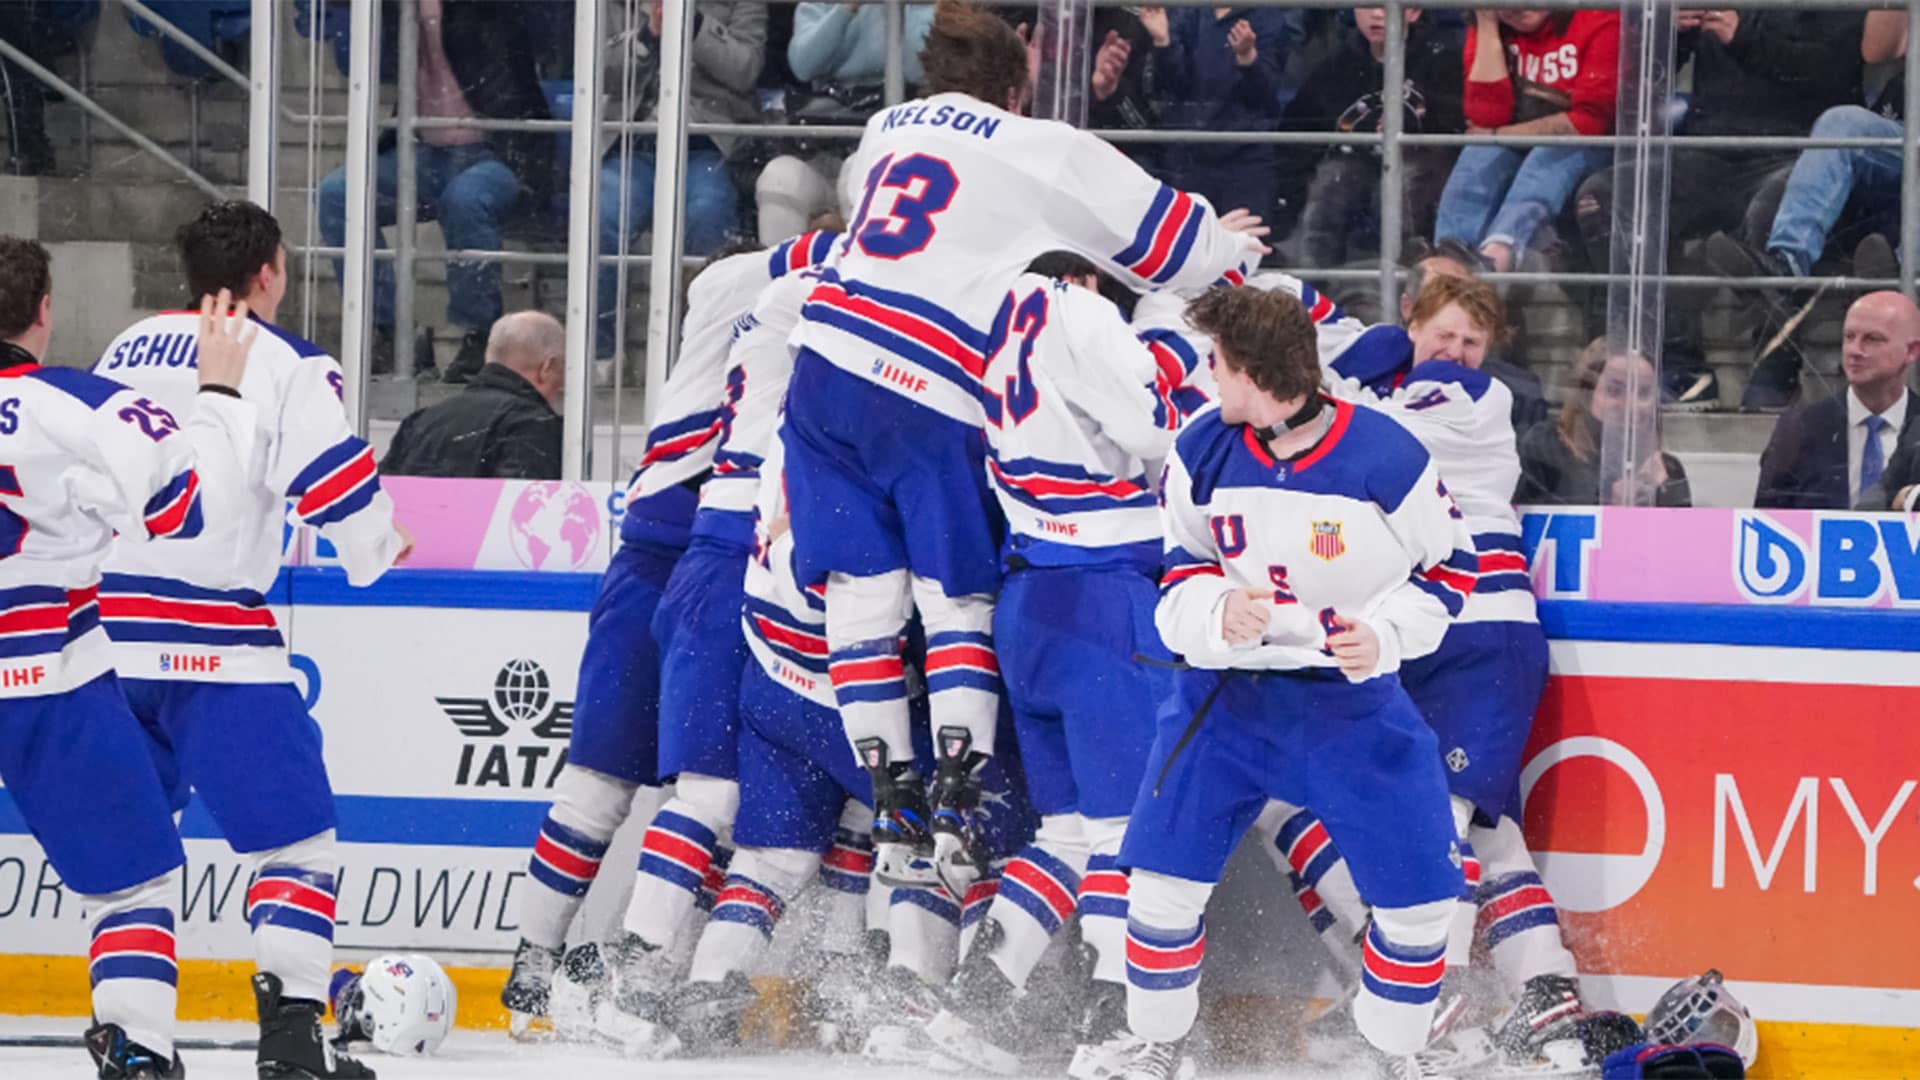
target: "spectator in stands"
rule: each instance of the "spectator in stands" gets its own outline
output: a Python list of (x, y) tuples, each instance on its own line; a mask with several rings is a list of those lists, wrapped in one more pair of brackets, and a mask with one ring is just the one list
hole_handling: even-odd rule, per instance
[[(422, 0), (412, 8), (419, 22), (417, 75), (418, 115), (425, 117), (512, 119), (547, 118), (549, 110), (527, 42), (521, 5), (455, 0)], [(551, 182), (553, 141), (546, 133), (492, 132), (460, 127), (420, 128), (415, 154), (419, 220), (439, 220), (448, 249), (500, 250), (503, 224), (517, 207), (534, 204)], [(463, 331), (460, 347), (444, 378), (461, 383), (481, 368), (489, 328), (502, 311), (500, 263), (453, 260), (447, 266), (448, 319)], [(393, 264), (374, 260), (374, 337), (372, 371), (390, 370), (393, 362)], [(328, 246), (344, 244), (346, 219), (346, 180), (344, 167), (324, 177), (317, 189), (318, 229)], [(375, 162), (378, 222), (383, 226), (394, 221), (398, 188), (396, 135), (388, 131)], [(432, 370), (430, 336), (425, 350), (415, 347), (415, 368)], [(397, 23), (382, 29), (383, 48), (397, 48)], [(383, 6), (396, 19), (400, 5)]]
[(1849, 307), (1843, 329), (1841, 366), (1848, 385), (1846, 394), (1798, 407), (1782, 414), (1763, 454), (1755, 505), (1762, 508), (1844, 509), (1877, 486), (1897, 446), (1920, 437), (1920, 412), (1907, 388), (1908, 373), (1920, 355), (1920, 307), (1899, 292), (1885, 291), (1867, 294)]
[[(6, 170), (10, 175), (37, 176), (53, 172), (55, 155), (45, 127), (45, 107), (52, 91), (15, 62), (0, 60), (0, 96), (4, 96), (9, 143)], [(40, 0), (13, 0), (0, 4), (0, 39), (21, 50), (41, 65), (50, 67), (55, 56), (74, 48), (79, 22), (92, 20), (98, 11), (80, 14), (88, 5)]]
[[(1898, 265), (1886, 233), (1897, 232), (1903, 157), (1898, 147), (1814, 148), (1801, 152), (1791, 171), (1764, 248), (1755, 248), (1738, 236), (1722, 231), (1708, 237), (1703, 256), (1713, 271), (1732, 277), (1806, 277), (1825, 249), (1829, 235), (1851, 203), (1854, 217), (1869, 230), (1853, 249), (1852, 275), (1868, 279), (1897, 277)], [(1852, 103), (1828, 108), (1815, 122), (1811, 133), (1818, 138), (1900, 138), (1904, 133), (1904, 74), (1891, 78), (1872, 109)], [(1742, 404), (1751, 407), (1785, 407), (1798, 380), (1798, 350), (1777, 348), (1760, 358)], [(1866, 12), (1861, 51), (1864, 63), (1877, 64), (1904, 58), (1907, 46), (1907, 15), (1904, 9)], [(1793, 302), (1775, 290), (1760, 290), (1769, 338), (1793, 317)]]
[[(1303, 18), (1298, 10), (1222, 7), (1168, 9), (1146, 5), (1137, 12), (1150, 40), (1156, 90), (1163, 99), (1162, 127), (1213, 132), (1264, 132), (1277, 128), (1282, 106), (1283, 72), (1289, 55), (1303, 37)], [(1218, 209), (1246, 208), (1257, 214), (1270, 215), (1277, 200), (1276, 157), (1271, 143), (1186, 143), (1165, 145), (1160, 152), (1160, 178), (1178, 189), (1199, 193)]]
[(556, 409), (563, 390), (565, 337), (561, 323), (542, 311), (521, 311), (499, 318), (493, 325), (485, 351), (485, 363), (462, 392), (411, 414), (402, 421), (379, 468), (385, 474), (459, 478), (560, 479), (562, 452), (562, 420)]
[[(1654, 366), (1644, 355), (1609, 352), (1604, 337), (1591, 342), (1577, 362), (1575, 391), (1562, 406), (1557, 422), (1537, 424), (1519, 440), (1522, 476), (1514, 501), (1521, 504), (1616, 505), (1683, 507), (1691, 505), (1690, 488), (1680, 461), (1660, 448), (1657, 427), (1657, 390)], [(1629, 453), (1638, 458), (1638, 464), (1628, 469), (1624, 461)]]
[[(1620, 23), (1617, 11), (1550, 12), (1536, 8), (1478, 12), (1466, 38), (1467, 66), (1464, 105), (1469, 131), (1499, 135), (1603, 135), (1614, 130)], [(1611, 160), (1610, 150), (1592, 147), (1537, 146), (1531, 149), (1483, 145), (1464, 148), (1440, 198), (1435, 238), (1474, 250), (1490, 270), (1510, 271), (1539, 228), (1559, 214), (1580, 183)]]
[[(1094, 9), (1092, 38), (1099, 43), (1091, 65), (1090, 94), (1088, 101), (1088, 126), (1097, 129), (1147, 129), (1155, 126), (1157, 111), (1150, 98), (1148, 76), (1152, 51), (1151, 37), (1138, 14), (1128, 8), (1100, 7)], [(1153, 148), (1145, 144), (1124, 144), (1120, 148), (1149, 168), (1153, 167)]]
[[(765, 60), (767, 5), (704, 0), (694, 5), (676, 5), (676, 13), (691, 12), (695, 24), (686, 87), (688, 120), (697, 123), (750, 123), (760, 118), (754, 89)], [(726, 159), (743, 145), (739, 136), (689, 136), (685, 175), (685, 253), (704, 256), (723, 246), (739, 221), (738, 196)], [(623, 207), (629, 245), (651, 226), (656, 161), (651, 136), (619, 140), (601, 166), (598, 249), (604, 254), (620, 251)], [(632, 56), (634, 119), (652, 119), (657, 114), (658, 76), (663, 4), (656, 0), (643, 9), (638, 26), (615, 39)], [(598, 276), (595, 380), (598, 385), (611, 385), (616, 350), (617, 277), (614, 267), (602, 266)], [(629, 66), (621, 60), (608, 72), (608, 91), (621, 98)], [(612, 13), (623, 13), (625, 4), (610, 3)]]
[[(888, 46), (885, 4), (852, 2), (801, 3), (796, 8), (793, 34), (787, 49), (787, 60), (795, 76), (809, 84), (809, 92), (787, 94), (789, 121), (801, 123), (861, 124), (883, 104)], [(852, 142), (838, 142), (803, 156), (786, 152), (767, 163), (755, 183), (760, 243), (770, 247), (803, 231), (809, 217), (838, 206), (839, 174)], [(923, 78), (918, 56), (933, 18), (933, 4), (913, 4), (903, 8), (902, 64), (905, 83), (915, 85)]]
[[(1805, 134), (1825, 109), (1860, 100), (1862, 21), (1861, 12), (1738, 8), (1681, 10), (1675, 14), (1679, 53), (1676, 65), (1692, 60), (1693, 82), (1686, 114), (1676, 128), (1690, 135), (1748, 136)], [(1667, 171), (1670, 195), (1665, 207), (1671, 252), (1677, 256), (1680, 244), (1719, 229), (1737, 229), (1744, 243), (1763, 245), (1796, 153), (1785, 150), (1674, 148)], [(1662, 366), (1667, 393), (1676, 405), (1699, 408), (1718, 402), (1718, 385), (1699, 350), (1699, 305), (1670, 303)], [(1628, 161), (1583, 183), (1575, 203), (1588, 258), (1596, 268), (1609, 266), (1614, 187), (1626, 181)]]
[[(1280, 198), (1290, 205), (1302, 206), (1297, 236), (1299, 256), (1308, 267), (1334, 267), (1377, 252), (1377, 247), (1361, 247), (1367, 240), (1377, 245), (1380, 167), (1378, 148), (1343, 146), (1306, 153), (1289, 147), (1280, 156)], [(1294, 131), (1379, 132), (1383, 117), (1383, 56), (1387, 25), (1384, 8), (1354, 7), (1355, 28), (1344, 35), (1338, 50), (1315, 66), (1283, 113), (1281, 128)], [(1464, 130), (1461, 96), (1463, 80), (1460, 35), (1421, 20), (1419, 8), (1406, 8), (1404, 130), (1410, 133), (1455, 133)], [(1430, 236), (1437, 202), (1455, 153), (1442, 147), (1406, 147), (1401, 154), (1406, 177), (1405, 226), (1409, 235)]]
[[(1520, 437), (1546, 417), (1548, 409), (1540, 379), (1526, 368), (1491, 353), (1507, 338), (1503, 311), (1498, 332), (1490, 334), (1485, 346), (1487, 353), (1476, 366), (1506, 385), (1512, 395), (1511, 422), (1516, 435)], [(1431, 281), (1439, 277), (1473, 278), (1474, 274), (1461, 253), (1449, 251), (1430, 251), (1417, 259), (1409, 268), (1405, 288), (1400, 297), (1400, 321), (1412, 331), (1411, 323), (1418, 298)], [(1416, 346), (1415, 362), (1429, 358), (1420, 356)]]

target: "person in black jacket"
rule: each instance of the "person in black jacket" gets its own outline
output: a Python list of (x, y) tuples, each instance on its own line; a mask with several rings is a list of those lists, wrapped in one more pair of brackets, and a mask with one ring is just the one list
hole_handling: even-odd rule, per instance
[[(1380, 154), (1376, 148), (1345, 146), (1313, 151), (1285, 146), (1279, 155), (1281, 203), (1302, 208), (1296, 241), (1305, 266), (1334, 267), (1378, 253)], [(1354, 8), (1356, 27), (1345, 35), (1338, 50), (1314, 68), (1282, 115), (1281, 129), (1292, 131), (1378, 132), (1383, 120), (1383, 52), (1386, 35), (1385, 8)], [(1404, 131), (1411, 133), (1459, 133), (1466, 128), (1461, 104), (1464, 79), (1461, 32), (1420, 21), (1419, 9), (1407, 9)], [(1439, 147), (1408, 147), (1402, 153), (1407, 173), (1405, 235), (1431, 236), (1440, 193), (1457, 151)]]
[[(1577, 364), (1574, 392), (1564, 403), (1555, 422), (1535, 424), (1519, 441), (1522, 475), (1513, 501), (1523, 505), (1610, 505), (1682, 507), (1691, 506), (1690, 486), (1680, 461), (1659, 447), (1654, 366), (1644, 355), (1610, 353), (1603, 337), (1590, 342)], [(1639, 462), (1627, 469), (1624, 457), (1633, 451)]]
[[(469, 0), (421, 0), (415, 5), (383, 5), (383, 75), (392, 79), (397, 71), (398, 8), (415, 11), (420, 25), (417, 72), (418, 114), (423, 117), (514, 119), (548, 118), (549, 109), (541, 86), (523, 5)], [(543, 132), (487, 132), (471, 128), (426, 127), (419, 130), (415, 158), (419, 220), (439, 220), (450, 249), (497, 250), (503, 247), (502, 226), (519, 207), (539, 205), (553, 181), (553, 138)], [(448, 382), (463, 382), (483, 364), (488, 330), (502, 310), (500, 264), (453, 260), (447, 267), (448, 318), (464, 330), (460, 350), (445, 374)], [(345, 243), (346, 180), (344, 167), (326, 176), (317, 189), (319, 230), (328, 245)], [(385, 134), (375, 163), (378, 221), (383, 225), (393, 222), (398, 182), (396, 135)], [(374, 305), (377, 356), (392, 353), (393, 271), (391, 262), (376, 260)], [(430, 352), (419, 366), (431, 367)]]
[(1792, 409), (1781, 416), (1762, 455), (1754, 505), (1761, 508), (1844, 509), (1866, 499), (1881, 481), (1898, 450), (1920, 436), (1920, 408), (1907, 388), (1907, 378), (1920, 353), (1920, 308), (1900, 293), (1885, 290), (1862, 297), (1849, 308), (1843, 327), (1841, 366), (1849, 387), (1844, 394)]
[(555, 409), (563, 388), (565, 339), (562, 324), (544, 312), (523, 310), (495, 321), (485, 348), (485, 362), (461, 393), (409, 415), (402, 423), (379, 467), (384, 474), (462, 478), (560, 479), (562, 464), (562, 419)]
[[(1693, 86), (1687, 112), (1675, 131), (1690, 135), (1752, 136), (1805, 135), (1825, 109), (1861, 98), (1863, 12), (1736, 8), (1680, 10), (1674, 16), (1678, 47), (1676, 66), (1693, 60)], [(1678, 254), (1680, 243), (1726, 229), (1750, 246), (1763, 248), (1797, 153), (1791, 150), (1674, 148), (1668, 169), (1670, 196), (1666, 210), (1671, 253)], [(1717, 400), (1717, 383), (1700, 353), (1699, 305), (1669, 303), (1663, 377), (1676, 404), (1700, 407)], [(1584, 181), (1575, 199), (1579, 227), (1590, 263), (1601, 270), (1609, 266), (1614, 188), (1627, 183), (1631, 162), (1623, 153), (1617, 165)]]

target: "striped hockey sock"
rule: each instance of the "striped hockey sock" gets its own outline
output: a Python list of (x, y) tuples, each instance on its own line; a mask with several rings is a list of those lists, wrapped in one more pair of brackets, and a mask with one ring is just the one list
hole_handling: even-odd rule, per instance
[(136, 1042), (160, 1054), (172, 1055), (177, 995), (177, 970), (173, 912), (165, 907), (139, 907), (105, 914), (94, 922), (88, 962), (95, 1022), (118, 1024)]
[(281, 978), (285, 997), (325, 1002), (331, 965), (335, 919), (335, 887), (333, 874), (293, 866), (269, 865), (262, 868), (247, 893), (247, 917), (252, 928), (258, 967)]
[(550, 813), (544, 820), (529, 861), (529, 876), (534, 886), (523, 897), (520, 918), (523, 938), (549, 949), (562, 947), (567, 929), (597, 875), (611, 837), (595, 837), (562, 824)]
[(1120, 983), (1126, 982), (1125, 946), (1127, 931), (1129, 876), (1117, 864), (1117, 856), (1110, 854), (1095, 854), (1089, 858), (1086, 874), (1082, 876), (1077, 900), (1082, 939), (1097, 951), (1093, 976), (1098, 981)]
[(1039, 845), (1029, 845), (1004, 867), (992, 914), (1006, 936), (994, 955), (997, 963), (1012, 985), (1022, 988), (1054, 936), (1075, 913), (1084, 862), (1077, 868)]
[(676, 796), (658, 811), (643, 837), (634, 890), (624, 918), (624, 928), (654, 946), (671, 947), (697, 905), (715, 863), (716, 828), (691, 816), (692, 807)]
[(1134, 1035), (1156, 1042), (1174, 1042), (1188, 1034), (1197, 1016), (1199, 1000), (1198, 987), (1205, 950), (1204, 918), (1185, 929), (1155, 928), (1130, 919), (1127, 927), (1126, 952), (1129, 1026)]
[[(1412, 1054), (1425, 1047), (1445, 970), (1445, 942), (1443, 938), (1417, 944), (1390, 941), (1377, 920), (1367, 931), (1363, 947), (1361, 985), (1354, 1004), (1354, 1018), (1361, 1032), (1374, 1046), (1391, 1054)], [(1444, 922), (1438, 927), (1444, 935)]]

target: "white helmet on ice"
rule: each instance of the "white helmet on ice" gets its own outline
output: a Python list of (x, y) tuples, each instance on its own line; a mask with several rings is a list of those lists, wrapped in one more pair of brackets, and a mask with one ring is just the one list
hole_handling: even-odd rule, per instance
[(442, 967), (432, 958), (420, 953), (383, 954), (369, 961), (359, 982), (359, 1019), (375, 1049), (397, 1055), (426, 1055), (434, 1053), (448, 1035), (453, 1023), (457, 1005), (456, 989)]
[(1747, 1008), (1737, 1000), (1725, 986), (1720, 971), (1710, 970), (1703, 975), (1681, 981), (1665, 992), (1646, 1016), (1643, 1028), (1647, 1042), (1672, 1045), (1715, 1043), (1732, 1048), (1749, 1069), (1754, 1065), (1758, 1054), (1758, 1029)]

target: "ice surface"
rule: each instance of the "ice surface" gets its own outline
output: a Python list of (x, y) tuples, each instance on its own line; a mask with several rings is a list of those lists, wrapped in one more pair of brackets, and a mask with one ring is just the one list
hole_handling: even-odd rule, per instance
[[(456, 1031), (438, 1055), (430, 1058), (397, 1058), (371, 1054), (364, 1059), (385, 1080), (541, 1080), (554, 1077), (576, 1080), (723, 1080), (844, 1080), (848, 1077), (893, 1078), (907, 1072), (898, 1067), (869, 1066), (855, 1058), (814, 1055), (774, 1055), (641, 1064), (620, 1058), (611, 1051), (581, 1046), (516, 1044), (502, 1032)], [(89, 1060), (76, 1040), (84, 1022), (74, 1018), (0, 1017), (0, 1041), (60, 1037), (73, 1041), (63, 1046), (0, 1045), (0, 1076), (10, 1080), (82, 1080), (93, 1075)], [(192, 1049), (182, 1050), (191, 1080), (255, 1080), (252, 1050)], [(183, 1023), (180, 1038), (235, 1042), (252, 1038), (256, 1030), (250, 1025), (230, 1023)], [(1344, 1073), (1306, 1067), (1295, 1070), (1264, 1070), (1238, 1075), (1273, 1080), (1347, 1080), (1367, 1075), (1363, 1068)], [(1232, 1075), (1207, 1071), (1208, 1080), (1232, 1080)]]

